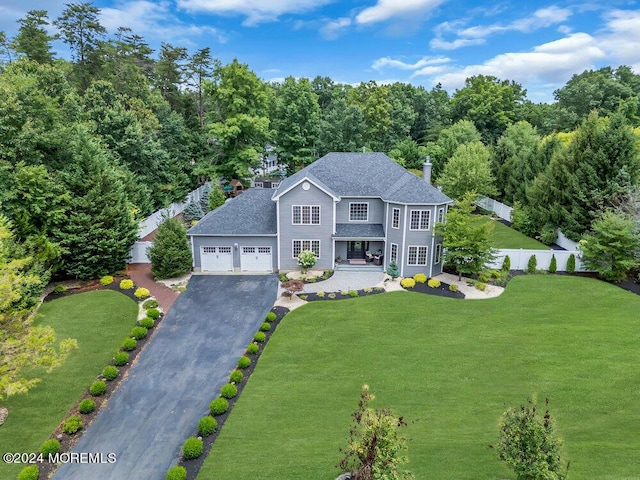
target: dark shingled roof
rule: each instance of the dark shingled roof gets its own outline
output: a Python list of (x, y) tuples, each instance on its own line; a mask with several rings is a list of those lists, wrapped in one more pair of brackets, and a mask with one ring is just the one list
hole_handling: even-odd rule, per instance
[(384, 230), (382, 224), (353, 224), (336, 224), (336, 232), (332, 237), (339, 238), (384, 238)]
[(204, 216), (199, 222), (188, 231), (188, 235), (264, 235), (277, 233), (276, 218), (276, 204), (271, 199), (274, 192), (270, 189), (248, 189), (241, 194)]
[(275, 195), (279, 195), (306, 177), (315, 182), (337, 197), (379, 197), (386, 201), (410, 204), (439, 204), (448, 203), (453, 201), (436, 188), (405, 169), (382, 153), (346, 153), (334, 152), (326, 155), (282, 181)]

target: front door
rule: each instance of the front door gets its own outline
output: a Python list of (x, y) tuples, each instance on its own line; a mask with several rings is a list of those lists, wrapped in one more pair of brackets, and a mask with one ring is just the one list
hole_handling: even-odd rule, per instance
[(347, 249), (347, 259), (365, 259), (365, 253), (368, 249), (369, 242), (361, 241), (349, 241)]

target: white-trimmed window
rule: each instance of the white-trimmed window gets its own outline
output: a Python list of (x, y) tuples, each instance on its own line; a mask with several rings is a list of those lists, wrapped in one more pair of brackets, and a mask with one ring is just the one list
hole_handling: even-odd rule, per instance
[(271, 188), (274, 189), (275, 189), (279, 188), (279, 183), (275, 182), (273, 183), (271, 183)]
[(257, 188), (263, 188), (264, 186), (263, 182), (255, 182), (254, 187)]
[(390, 261), (392, 262), (396, 262), (397, 264), (398, 258), (398, 245), (394, 243), (390, 243)]
[(393, 208), (392, 213), (392, 228), (397, 229), (399, 229), (400, 217), (400, 209), (398, 208)]
[(409, 246), (408, 248), (407, 265), (427, 265), (427, 260), (428, 246)]
[(349, 221), (368, 221), (368, 209), (369, 203), (354, 203), (349, 203)]
[(320, 225), (320, 205), (292, 205), (292, 225)]
[(445, 209), (443, 208), (439, 208), (438, 211), (438, 220), (437, 218), (438, 223), (443, 223), (445, 219)]
[(292, 257), (297, 258), (301, 251), (305, 250), (309, 250), (315, 252), (316, 258), (320, 258), (320, 240), (293, 240), (292, 242), (293, 246), (292, 251)]
[(428, 230), (430, 227), (430, 210), (411, 210), (410, 219), (410, 230)]
[(435, 247), (435, 253), (434, 264), (438, 264), (441, 262), (442, 250), (442, 246), (441, 244), (437, 244)]

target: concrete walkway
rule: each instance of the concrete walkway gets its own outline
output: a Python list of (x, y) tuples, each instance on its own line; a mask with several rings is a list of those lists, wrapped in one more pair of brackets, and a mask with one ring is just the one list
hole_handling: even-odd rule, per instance
[(218, 396), (221, 386), (227, 382), (229, 374), (276, 300), (278, 280), (275, 275), (253, 275), (205, 276), (195, 275), (190, 279), (186, 292), (180, 294), (129, 372), (106, 406), (80, 439), (73, 451), (79, 453), (104, 454), (115, 453), (116, 463), (90, 464), (69, 463), (61, 466), (53, 477), (58, 480), (126, 480), (131, 479), (164, 480), (169, 467), (178, 461), (184, 440), (195, 433), (199, 419), (207, 414), (209, 402)]

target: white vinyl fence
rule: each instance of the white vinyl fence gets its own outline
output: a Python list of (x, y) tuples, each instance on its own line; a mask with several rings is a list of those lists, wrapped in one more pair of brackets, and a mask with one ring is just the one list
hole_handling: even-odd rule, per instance
[(511, 222), (511, 216), (513, 208), (496, 200), (492, 199), (488, 197), (479, 197), (476, 201), (476, 205), (482, 208), (493, 212), (500, 218)]
[(529, 260), (532, 255), (536, 255), (537, 267), (538, 270), (548, 270), (553, 255), (555, 255), (558, 272), (566, 271), (566, 264), (571, 254), (575, 255), (576, 265), (576, 271), (590, 271), (585, 268), (580, 259), (578, 250), (544, 250), (522, 249), (501, 249), (496, 251), (496, 256), (494, 260), (486, 265), (488, 268), (497, 269), (501, 269), (505, 256), (509, 256), (511, 270), (527, 270)]
[[(171, 218), (181, 213), (190, 202), (199, 202), (203, 196), (203, 192), (207, 185), (205, 184), (189, 193), (184, 201), (179, 203), (173, 203), (169, 206), (165, 208), (155, 212), (139, 223), (139, 238), (143, 238), (155, 230), (162, 222), (164, 218)], [(131, 250), (129, 263), (151, 263), (146, 253), (146, 249), (153, 244), (151, 241), (137, 241), (133, 246)]]

